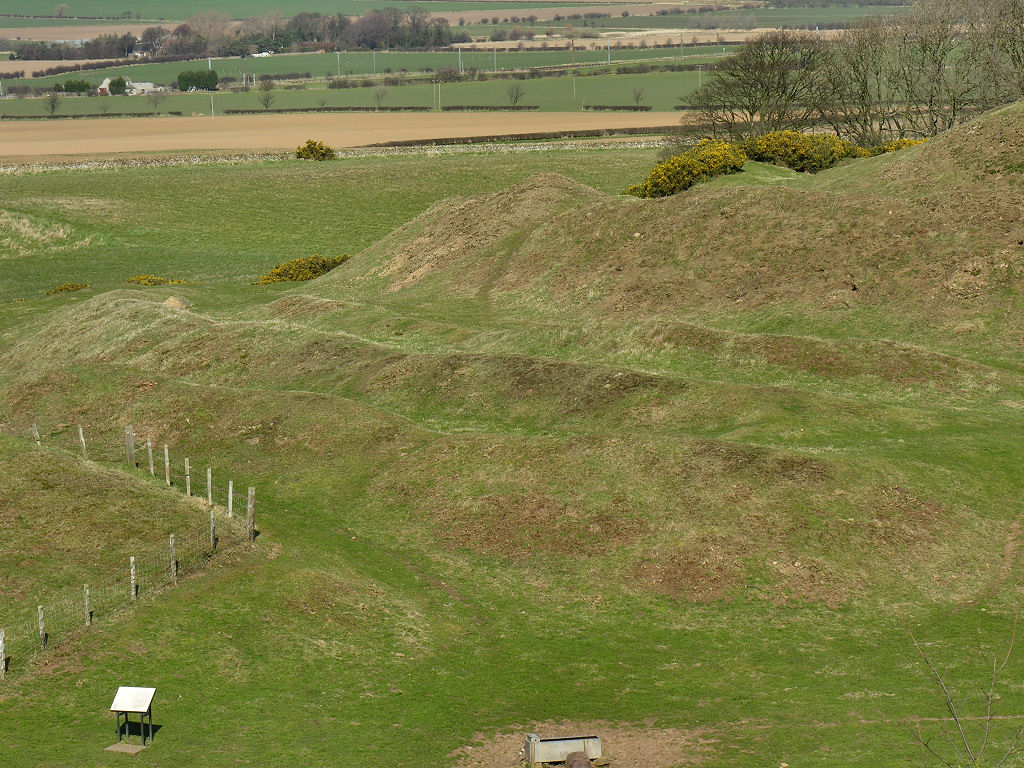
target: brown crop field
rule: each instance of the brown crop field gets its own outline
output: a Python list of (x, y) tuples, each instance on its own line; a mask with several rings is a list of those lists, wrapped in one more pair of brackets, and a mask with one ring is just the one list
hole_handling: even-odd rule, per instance
[[(127, 34), (141, 35), (146, 28), (155, 24), (149, 23), (112, 23), (107, 20), (93, 24), (87, 24), (72, 26), (7, 27), (0, 26), (0, 39), (43, 41), (90, 39), (103, 35), (114, 35), (119, 36)], [(160, 22), (165, 26), (175, 27), (175, 22)]]
[(538, 132), (655, 127), (675, 124), (679, 117), (663, 113), (594, 114), (590, 113), (379, 113), (335, 114), (293, 114), (181, 117), (27, 121), (0, 124), (0, 156), (13, 157), (102, 155), (190, 150), (229, 150), (276, 151), (293, 149), (312, 136), (336, 148), (364, 146), (378, 142), (524, 134)]

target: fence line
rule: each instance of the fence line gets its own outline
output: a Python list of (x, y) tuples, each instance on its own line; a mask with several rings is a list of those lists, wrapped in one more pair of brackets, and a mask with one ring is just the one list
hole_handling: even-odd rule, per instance
[[(254, 519), (255, 487), (249, 486), (245, 494), (235, 494), (233, 480), (228, 481), (223, 506), (216, 503), (212, 467), (207, 467), (204, 500), (209, 507), (210, 520), (189, 530), (170, 534), (169, 540), (153, 543), (124, 554), (123, 564), (101, 579), (63, 590), (45, 599), (32, 610), (32, 618), (26, 618), (27, 607), (7, 622), (0, 622), (0, 680), (17, 669), (24, 669), (32, 658), (100, 620), (177, 584), (180, 576), (199, 570), (219, 550), (255, 540), (256, 531)], [(145, 461), (136, 461), (136, 438), (132, 424), (125, 427), (124, 442), (113, 448), (105, 441), (92, 440), (81, 425), (60, 425), (55, 432), (41, 432), (37, 422), (32, 422), (30, 432), (17, 430), (14, 435), (29, 436), (40, 447), (65, 448), (82, 457), (112, 463), (127, 463), (133, 468), (154, 476), (153, 444), (163, 445), (165, 485), (183, 488), (190, 495), (190, 458), (184, 458), (184, 473), (179, 476), (174, 473), (168, 445), (147, 437)], [(236, 495), (246, 507), (245, 519), (233, 515)]]

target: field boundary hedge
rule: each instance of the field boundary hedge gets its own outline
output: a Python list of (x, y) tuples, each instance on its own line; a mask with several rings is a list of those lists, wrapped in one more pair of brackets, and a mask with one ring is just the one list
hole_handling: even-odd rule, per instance
[(484, 143), (525, 141), (540, 140), (578, 138), (594, 138), (618, 135), (662, 135), (678, 133), (681, 127), (677, 125), (633, 128), (611, 128), (506, 134), (466, 137), (450, 137), (427, 139), (398, 140), (364, 145), (371, 148), (388, 147), (436, 146)]
[[(100, 118), (132, 118), (153, 117), (155, 113), (149, 112), (138, 112), (122, 113), (93, 113), (71, 114), (37, 115), (0, 115), (0, 120), (48, 120), (71, 119)], [(184, 115), (182, 111), (169, 111), (160, 113), (160, 115), (175, 116), (179, 117)]]
[(426, 106), (395, 106), (389, 107), (357, 106), (325, 107), (307, 107), (264, 109), (224, 109), (221, 114), (240, 115), (263, 114), (308, 113), (351, 112), (424, 112), (429, 111), (433, 108)]
[(613, 111), (636, 112), (644, 112), (653, 110), (651, 105), (606, 105), (596, 104), (594, 105), (586, 105), (582, 108), (586, 111)]

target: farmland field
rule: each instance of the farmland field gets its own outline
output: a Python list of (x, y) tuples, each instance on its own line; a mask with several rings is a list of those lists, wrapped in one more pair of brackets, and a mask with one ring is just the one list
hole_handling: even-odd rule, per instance
[[(216, 0), (212, 3), (207, 0), (135, 0), (125, 3), (112, 3), (108, 0), (77, 0), (69, 4), (69, 15), (92, 17), (118, 18), (127, 15), (147, 20), (181, 20), (198, 13), (214, 10), (229, 14), (233, 18), (244, 18), (262, 15), (269, 11), (282, 10), (280, 4), (267, 0)], [(391, 6), (405, 9), (422, 6), (432, 11), (467, 10), (499, 7), (503, 9), (526, 9), (546, 6), (545, 0), (502, 0), (497, 4), (483, 0), (426, 0), (422, 2), (410, 2), (406, 0), (396, 0)], [(301, 10), (326, 14), (342, 13), (353, 15), (362, 14), (379, 6), (367, 0), (303, 0)], [(37, 13), (53, 13), (49, 6), (42, 12), (38, 3), (31, 0), (1, 0), (0, 14), (30, 15)], [(595, 4), (594, 0), (586, 3), (558, 2), (550, 5), (569, 7)]]
[[(348, 74), (361, 75), (408, 71), (439, 70), (445, 68), (458, 69), (460, 57), (458, 51), (434, 52), (381, 52), (375, 55), (371, 51), (334, 53), (288, 54), (262, 58), (237, 58), (164, 63), (132, 65), (68, 73), (58, 76), (27, 78), (23, 81), (7, 80), (8, 86), (21, 82), (35, 86), (43, 86), (68, 79), (81, 77), (97, 84), (105, 77), (122, 75), (133, 80), (167, 84), (173, 82), (179, 72), (212, 66), (220, 76), (232, 76), (240, 81), (243, 75), (306, 73), (318, 78)], [(574, 62), (578, 64), (599, 64), (607, 61), (609, 52), (603, 50), (549, 51), (530, 49), (515, 51), (478, 50), (467, 48), (461, 54), (463, 68), (487, 71), (563, 66)], [(678, 47), (610, 50), (611, 64), (664, 58), (698, 62), (705, 58), (720, 55), (723, 51), (721, 46), (706, 45), (685, 47), (681, 58)], [(733, 46), (727, 46), (726, 51), (735, 50)]]
[(125, 118), (105, 120), (1, 123), (0, 134), (5, 157), (30, 157), (42, 155), (82, 155), (184, 150), (292, 151), (312, 135), (341, 148), (386, 142), (467, 137), (485, 137), (544, 132), (676, 126), (679, 118), (661, 113), (554, 113), (452, 112), (448, 113), (374, 113), (294, 114), (200, 117)]
[[(157, 740), (140, 758), (161, 766), (509, 768), (525, 735), (601, 734), (616, 768), (811, 766), (865, 768), (922, 761), (915, 729), (938, 745), (950, 722), (914, 648), (913, 633), (972, 717), (985, 712), (982, 687), (1012, 634), (1024, 570), (1019, 551), (1024, 408), (1020, 154), (1024, 106), (1016, 103), (906, 151), (848, 162), (813, 177), (759, 164), (669, 198), (643, 201), (619, 193), (651, 171), (658, 147), (562, 144), (358, 154), (319, 164), (288, 159), (143, 159), (71, 166), (5, 164), (0, 183), (0, 432), (0, 462), (30, 466), (55, 507), (78, 494), (82, 468), (56, 477), (27, 435), (35, 422), (49, 435), (86, 421), (95, 440), (117, 445), (126, 424), (259, 486), (260, 538), (229, 561), (11, 668), (0, 688), (0, 765), (60, 767), (117, 765), (108, 706), (115, 687), (128, 681), (157, 687)], [(354, 256), (325, 277), (303, 284), (252, 285), (276, 263), (312, 254)], [(1024, 705), (1019, 649), (1004, 671), (991, 749), (1009, 744)], [(0, 125), (0, 131), (63, 132), (191, 124), (193, 118)], [(156, 493), (146, 473), (130, 471), (114, 510)], [(88, 522), (115, 543), (120, 520), (99, 503)], [(0, 563), (27, 561), (26, 542), (0, 537)], [(143, 289), (124, 280), (147, 272), (191, 283)], [(17, 585), (25, 599), (58, 583), (35, 571)], [(53, 527), (53, 547), (71, 545), (79, 529)], [(0, 514), (17, 515), (17, 502), (1, 480)], [(74, 293), (45, 294), (65, 281), (90, 285)], [(497, 115), (502, 121), (556, 119), (554, 115)]]

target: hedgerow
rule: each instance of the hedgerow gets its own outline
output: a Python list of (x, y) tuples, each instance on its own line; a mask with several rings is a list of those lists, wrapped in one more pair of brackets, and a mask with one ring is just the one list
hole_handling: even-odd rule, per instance
[(254, 284), (259, 285), (289, 281), (305, 281), (314, 279), (325, 274), (351, 258), (348, 254), (337, 257), (326, 257), (316, 254), (312, 256), (297, 258), (279, 265), (263, 276)]
[(318, 161), (330, 160), (335, 158), (335, 153), (333, 149), (322, 142), (312, 139), (308, 139), (305, 144), (298, 147), (296, 151), (296, 158)]
[(46, 292), (46, 295), (50, 295), (69, 292), (73, 292), (90, 287), (90, 284), (86, 284), (64, 283)]
[(175, 285), (180, 285), (193, 284), (189, 281), (170, 279), (160, 277), (152, 275), (137, 275), (126, 280), (127, 283), (148, 286)]
[(669, 196), (688, 189), (698, 182), (721, 175), (740, 171), (747, 160), (747, 156), (739, 146), (724, 142), (705, 138), (690, 150), (670, 158), (656, 165), (645, 182), (629, 187), (626, 193), (645, 198)]

